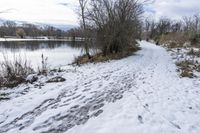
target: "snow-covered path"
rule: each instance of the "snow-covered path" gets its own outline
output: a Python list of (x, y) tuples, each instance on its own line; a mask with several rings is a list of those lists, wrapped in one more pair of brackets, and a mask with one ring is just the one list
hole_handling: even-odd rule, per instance
[(34, 132), (38, 133), (43, 132), (50, 132), (55, 133), (59, 132), (76, 133), (160, 133), (172, 133), (176, 132), (185, 133), (200, 133), (200, 78), (190, 79), (184, 78), (180, 79), (176, 71), (176, 67), (171, 58), (165, 49), (143, 41), (141, 43), (142, 50), (131, 56), (125, 59), (103, 63), (94, 64), (90, 64), (75, 68), (70, 66), (65, 67), (66, 72), (58, 73), (67, 80), (62, 83), (50, 84), (43, 83), (46, 78), (42, 78), (41, 82), (36, 85), (21, 86), (23, 94), (19, 94), (19, 96), (13, 96), (9, 101), (0, 102), (0, 132), (8, 132), (12, 133), (19, 132), (21, 133)]

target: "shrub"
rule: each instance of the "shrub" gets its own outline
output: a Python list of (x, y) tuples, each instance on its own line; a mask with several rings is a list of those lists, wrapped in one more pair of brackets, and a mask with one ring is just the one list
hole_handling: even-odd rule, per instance
[(25, 59), (24, 61), (20, 56), (18, 57), (14, 57), (14, 61), (10, 61), (9, 59), (4, 56), (4, 61), (1, 63), (0, 64), (1, 67), (0, 72), (0, 87), (14, 87), (21, 83), (25, 82), (26, 77), (30, 74), (34, 73), (34, 71), (31, 66), (29, 62)]
[(177, 62), (176, 64), (179, 68), (179, 69), (181, 72), (181, 77), (187, 77), (192, 78), (196, 76), (193, 74), (193, 70), (195, 70), (199, 72), (200, 68), (200, 64), (199, 66), (198, 62), (187, 60), (183, 60), (185, 61)]
[(193, 37), (189, 39), (191, 43), (192, 46), (195, 46), (199, 44), (199, 41), (197, 37)]
[(131, 0), (100, 0), (94, 1), (92, 0), (88, 9), (89, 11), (88, 19), (88, 23), (93, 27), (96, 35), (94, 37), (94, 41), (97, 46), (103, 55), (104, 56), (108, 56), (111, 54), (115, 54), (122, 53), (128, 49), (130, 47), (137, 47), (136, 44), (137, 44), (135, 40), (141, 37), (141, 30), (142, 24), (141, 17), (143, 13), (143, 4), (138, 2), (139, 1)]

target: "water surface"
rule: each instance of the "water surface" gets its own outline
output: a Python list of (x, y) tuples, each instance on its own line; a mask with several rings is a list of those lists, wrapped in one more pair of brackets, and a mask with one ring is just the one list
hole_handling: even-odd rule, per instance
[(48, 59), (48, 65), (51, 67), (57, 67), (61, 66), (66, 65), (73, 62), (74, 58), (82, 54), (82, 50), (81, 46), (82, 46), (81, 42), (71, 43), (73, 42), (60, 42), (52, 41), (40, 42), (36, 41), (32, 42), (30, 41), (26, 41), (28, 42), (0, 42), (0, 61), (1, 63), (4, 59), (4, 55), (5, 56), (10, 60), (13, 61), (15, 57), (21, 56), (23, 59), (27, 59), (31, 64), (34, 68), (36, 68), (41, 65), (41, 56), (43, 53), (44, 57), (47, 57)]

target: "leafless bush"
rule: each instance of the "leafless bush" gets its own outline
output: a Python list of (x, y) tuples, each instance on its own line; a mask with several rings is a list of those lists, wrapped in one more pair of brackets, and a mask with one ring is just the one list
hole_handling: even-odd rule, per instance
[(96, 43), (100, 45), (103, 54), (106, 55), (112, 53), (117, 53), (125, 51), (132, 46), (133, 47), (135, 47), (135, 39), (140, 37), (141, 23), (140, 18), (143, 12), (143, 8), (141, 4), (135, 0), (116, 0), (110, 1), (102, 0), (98, 0), (96, 1), (92, 1), (91, 4), (91, 8), (92, 6), (89, 16), (89, 18), (96, 28), (97, 30), (97, 41)]
[(0, 87), (14, 87), (23, 82), (24, 82), (26, 77), (30, 74), (34, 73), (34, 71), (31, 66), (28, 60), (26, 59), (22, 59), (21, 56), (15, 57), (14, 56), (14, 61), (9, 60), (4, 54), (4, 61), (0, 63), (1, 68), (0, 69)]
[(110, 54), (114, 54), (123, 52), (128, 51), (129, 48), (135, 48), (136, 50), (136, 44), (135, 40), (139, 38), (140, 38), (142, 25), (141, 24), (141, 16), (143, 13), (143, 5), (136, 0), (79, 0), (80, 7), (80, 11), (79, 13), (81, 20), (81, 26), (83, 30), (85, 41), (85, 52), (88, 57), (88, 58), (92, 58), (89, 53), (88, 46), (91, 42), (91, 44), (95, 44), (96, 48), (100, 49), (103, 56), (106, 56)]

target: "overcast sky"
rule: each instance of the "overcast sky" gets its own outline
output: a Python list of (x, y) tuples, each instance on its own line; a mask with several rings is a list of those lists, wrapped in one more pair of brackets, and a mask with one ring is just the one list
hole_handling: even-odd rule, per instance
[[(74, 5), (78, 5), (76, 3), (77, 0), (0, 0), (0, 11), (4, 10), (3, 11), (7, 10), (6, 13), (2, 13), (0, 14), (0, 18), (4, 19), (17, 20), (27, 21), (34, 22), (48, 23), (55, 24), (76, 24), (78, 20), (77, 21), (77, 17), (75, 11), (77, 7)], [(63, 6), (63, 3), (69, 3), (65, 6)]]
[(149, 4), (146, 8), (146, 14), (147, 14), (154, 17), (154, 18), (159, 19), (161, 17), (168, 17), (172, 19), (180, 19), (184, 16), (190, 16), (195, 14), (200, 13), (200, 0), (154, 0), (154, 2), (153, 4)]
[[(3, 11), (8, 10), (4, 13), (0, 13), (0, 18), (4, 19), (15, 20), (19, 20), (33, 22), (37, 22), (55, 24), (71, 24), (73, 25), (78, 23), (77, 15), (76, 15), (75, 11), (77, 7), (77, 0), (0, 0), (0, 12)], [(173, 19), (177, 19), (182, 17), (180, 16), (185, 16), (194, 14), (200, 12), (200, 0), (154, 0), (154, 3), (149, 5), (145, 7), (146, 13), (144, 13), (148, 16), (151, 16), (157, 19), (163, 16), (172, 18)], [(63, 6), (63, 3), (69, 3), (65, 6)]]

